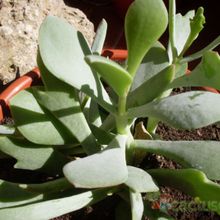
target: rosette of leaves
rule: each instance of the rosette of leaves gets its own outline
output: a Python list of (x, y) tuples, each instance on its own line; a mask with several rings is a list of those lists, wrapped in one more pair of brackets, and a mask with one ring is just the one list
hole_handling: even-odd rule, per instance
[[(0, 215), (2, 219), (35, 219), (50, 219), (82, 208), (100, 201), (108, 196), (115, 194), (119, 195), (120, 200), (116, 209), (116, 219), (127, 219), (140, 220), (144, 215), (152, 219), (171, 219), (164, 212), (150, 210), (148, 198), (159, 191), (159, 186), (171, 186), (205, 202), (213, 201), (219, 205), (207, 207), (212, 211), (220, 213), (220, 186), (212, 180), (220, 180), (220, 143), (216, 141), (159, 141), (155, 133), (158, 122), (161, 121), (175, 128), (189, 130), (203, 127), (220, 121), (220, 95), (205, 91), (191, 91), (169, 97), (172, 88), (188, 86), (209, 86), (220, 90), (220, 59), (218, 53), (211, 50), (219, 44), (220, 38), (216, 39), (199, 52), (185, 57), (185, 52), (199, 35), (204, 23), (203, 9), (191, 11), (184, 16), (175, 13), (175, 1), (170, 0), (169, 14), (162, 0), (136, 0), (130, 5), (125, 20), (125, 32), (128, 51), (127, 61), (122, 65), (100, 56), (104, 41), (107, 27), (106, 22), (102, 21), (98, 29), (92, 48), (89, 47), (82, 34), (64, 20), (51, 16), (47, 17), (42, 24), (39, 34), (39, 42), (38, 65), (41, 73), (43, 84), (20, 92), (9, 102), (15, 125), (10, 129), (5, 126), (1, 127), (2, 134), (0, 138), (0, 157), (16, 158), (15, 169), (21, 169), (44, 173), (49, 177), (41, 183), (10, 182), (6, 180), (0, 180)], [(147, 152), (165, 156), (180, 164), (182, 168), (177, 170), (161, 169), (149, 169), (142, 165)], [(189, 75), (185, 75), (187, 63), (201, 57), (201, 61)], [(158, 40), (168, 27), (169, 31), (169, 44), (167, 50)], [(148, 118), (146, 127), (140, 126), (136, 122), (140, 118)], [(138, 131), (142, 133), (141, 139)]]

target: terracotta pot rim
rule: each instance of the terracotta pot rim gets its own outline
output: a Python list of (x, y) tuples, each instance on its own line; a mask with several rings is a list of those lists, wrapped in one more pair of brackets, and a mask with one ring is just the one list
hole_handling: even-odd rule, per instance
[[(24, 89), (28, 88), (35, 84), (39, 83), (40, 77), (40, 72), (39, 70), (36, 66), (34, 69), (17, 79), (8, 86), (0, 95), (0, 121), (2, 121), (5, 117), (5, 116), (9, 115), (10, 110), (9, 109), (9, 103), (10, 99), (14, 96), (20, 91)], [(127, 50), (121, 49), (104, 49), (102, 55), (106, 57), (108, 57), (113, 60), (121, 61), (126, 59), (128, 54)], [(218, 90), (208, 87), (200, 87), (204, 90), (212, 92), (217, 93), (219, 94)]]

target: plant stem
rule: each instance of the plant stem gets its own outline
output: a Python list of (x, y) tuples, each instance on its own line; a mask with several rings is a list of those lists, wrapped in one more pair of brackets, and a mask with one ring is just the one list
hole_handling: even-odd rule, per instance
[(180, 64), (181, 64), (185, 63), (190, 62), (199, 58), (203, 56), (206, 51), (209, 51), (213, 49), (219, 45), (220, 43), (220, 37), (219, 35), (216, 39), (204, 48), (201, 50), (193, 54), (188, 56), (181, 59), (180, 60)]
[(127, 97), (127, 93), (123, 94), (125, 95), (119, 97), (118, 106), (118, 114), (116, 118), (116, 123), (117, 129), (119, 134), (125, 134), (129, 133), (127, 131), (128, 122), (126, 114), (126, 107)]
[(176, 4), (175, 0), (169, 0), (169, 40), (171, 48), (172, 54), (172, 60), (171, 64), (176, 59), (177, 55), (176, 47), (175, 36), (175, 22), (176, 8)]

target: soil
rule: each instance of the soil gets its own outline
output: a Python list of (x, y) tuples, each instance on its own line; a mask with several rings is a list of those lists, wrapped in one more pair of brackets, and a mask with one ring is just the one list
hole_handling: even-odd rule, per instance
[[(191, 131), (185, 131), (172, 128), (160, 122), (156, 132), (158, 133), (163, 140), (170, 140), (174, 141), (183, 140), (205, 140), (220, 141), (220, 127), (218, 123), (213, 125)], [(204, 212), (200, 211), (190, 212), (186, 210), (183, 212), (175, 212), (169, 211), (169, 214), (178, 220), (219, 220), (220, 216), (212, 212)], [(161, 195), (166, 197), (166, 202), (181, 201), (193, 201), (193, 198), (177, 190), (166, 187), (161, 187)], [(151, 158), (154, 162), (154, 167), (176, 169), (182, 167), (172, 161), (167, 159), (162, 156), (150, 155)]]
[(4, 85), (13, 80), (16, 76), (24, 74), (36, 66), (37, 43), (39, 27), (45, 17), (49, 14), (64, 18), (82, 32), (90, 44), (92, 43), (94, 35), (94, 27), (83, 12), (76, 8), (66, 6), (62, 0), (37, 0), (39, 1), (31, 0), (0, 0), (0, 48), (1, 46), (0, 55), (0, 81)]

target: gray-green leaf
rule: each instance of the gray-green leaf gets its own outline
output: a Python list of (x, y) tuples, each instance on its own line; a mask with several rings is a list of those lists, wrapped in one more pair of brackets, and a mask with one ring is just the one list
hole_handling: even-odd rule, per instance
[(194, 129), (206, 126), (214, 123), (220, 121), (220, 113), (219, 109), (220, 103), (220, 95), (209, 92), (201, 91), (191, 91), (193, 92), (188, 92), (181, 94), (161, 99), (139, 107), (128, 109), (128, 116), (132, 118), (139, 117), (153, 117), (158, 119), (176, 128), (183, 129)]
[(119, 96), (123, 96), (126, 91), (127, 91), (129, 87), (132, 82), (132, 78), (129, 74), (125, 69), (115, 62), (103, 57), (95, 55), (90, 55), (85, 58), (88, 64), (103, 77), (103, 78), (114, 90)]
[(134, 192), (130, 191), (131, 208), (132, 218), (132, 220), (141, 220), (143, 215), (144, 209), (144, 207), (141, 193)]
[(54, 174), (61, 173), (62, 169), (62, 168), (68, 161), (64, 156), (57, 151), (53, 149), (54, 148), (48, 146), (38, 145), (31, 143), (23, 139), (10, 137), (6, 137), (2, 136), (1, 138), (0, 136), (0, 151), (1, 151), (13, 157), (17, 160), (17, 162), (14, 167), (16, 168), (32, 170), (36, 170), (41, 169), (45, 172), (51, 173)]
[(52, 193), (60, 193), (69, 188), (72, 188), (72, 186), (65, 178), (61, 178), (56, 180), (45, 182), (47, 183), (33, 184), (22, 184), (9, 182), (2, 180), (0, 180), (0, 209), (3, 208), (17, 206), (44, 200), (44, 199), (48, 197), (45, 195), (48, 195)]
[(104, 107), (110, 111), (113, 111), (112, 107), (111, 102), (108, 95), (101, 84), (101, 83), (97, 76), (93, 73), (88, 65), (84, 59), (85, 56), (91, 54), (91, 52), (86, 41), (81, 33), (77, 31), (69, 24), (63, 20), (52, 16), (48, 16), (44, 21), (41, 26), (39, 36), (39, 48), (41, 57), (44, 64), (49, 71), (55, 76), (70, 85), (82, 91), (88, 95), (94, 98)]
[(102, 52), (103, 46), (105, 41), (107, 30), (107, 25), (108, 27), (106, 20), (104, 19), (103, 18), (101, 22), (100, 22), (98, 27), (96, 33), (93, 43), (92, 48), (91, 48), (93, 53), (95, 54), (99, 54), (99, 56)]
[(176, 47), (178, 55), (181, 53), (187, 40), (189, 36), (191, 31), (190, 24), (190, 19), (192, 19), (194, 17), (195, 13), (194, 9), (193, 11), (189, 11), (188, 13), (183, 16), (179, 13), (180, 14), (176, 14), (176, 19), (175, 17), (176, 22), (175, 37)]
[(37, 144), (56, 145), (61, 145), (65, 143), (71, 143), (73, 138), (66, 133), (62, 125), (48, 114), (46, 114), (35, 98), (33, 94), (32, 89), (27, 89), (29, 90), (24, 90), (20, 92), (14, 97), (10, 101), (10, 107), (13, 118), (18, 129), (25, 138), (32, 142)]
[(101, 190), (97, 190), (85, 192), (77, 195), (69, 196), (63, 198), (53, 199), (51, 200), (34, 203), (22, 206), (19, 206), (11, 208), (0, 209), (0, 215), (2, 219), (6, 219), (21, 220), (25, 219), (28, 217), (29, 220), (42, 220), (54, 218), (64, 214), (78, 210), (88, 205), (90, 205), (99, 201), (107, 197), (111, 190), (107, 189), (103, 189)]
[(125, 33), (128, 51), (128, 72), (133, 76), (134, 76), (144, 56), (154, 43), (156, 42), (166, 29), (168, 21), (168, 17), (166, 8), (162, 0), (137, 0), (132, 3), (127, 12), (125, 20)]
[(146, 81), (140, 86), (136, 89), (131, 92), (128, 97), (128, 107), (131, 107), (143, 105), (153, 100), (158, 97), (163, 93), (167, 86), (173, 79), (175, 75), (175, 67), (176, 66), (172, 65), (166, 68), (153, 77)]
[(194, 86), (206, 86), (214, 88), (220, 90), (220, 71), (219, 73), (220, 67), (220, 58), (218, 53), (213, 51), (208, 51), (203, 55), (201, 63), (188, 75), (183, 75), (183, 76), (176, 79), (170, 84), (169, 88), (183, 87)]
[(131, 88), (131, 92), (139, 87), (144, 83), (154, 76), (156, 75), (169, 65), (169, 59), (166, 50), (160, 42), (156, 41), (156, 42), (149, 50), (144, 57), (142, 61), (134, 78)]
[(63, 171), (65, 176), (75, 187), (86, 188), (91, 188), (106, 187), (113, 186), (121, 184), (125, 182), (128, 176), (128, 172), (126, 164), (124, 148), (125, 148), (126, 138), (118, 136), (109, 144), (109, 148), (105, 149), (100, 152), (81, 159), (78, 159), (69, 163), (64, 166)]
[(126, 185), (135, 192), (137, 193), (154, 192), (159, 190), (159, 189), (154, 182), (150, 175), (145, 171), (139, 168), (128, 166), (128, 178), (125, 183), (125, 185)]
[(132, 143), (133, 147), (144, 151), (161, 155), (173, 160), (180, 164), (185, 168), (195, 168), (200, 170), (204, 172), (208, 177), (208, 178), (216, 180), (220, 180), (220, 142), (218, 141), (165, 141), (153, 140), (155, 141), (147, 140), (136, 140)]
[(70, 134), (80, 142), (85, 149), (86, 153), (91, 154), (96, 152), (100, 150), (99, 146), (97, 144), (93, 135), (81, 110), (80, 105), (76, 97), (74, 89), (71, 94), (61, 91), (55, 92), (57, 91), (49, 91), (45, 92), (36, 90), (34, 90), (34, 94), (36, 94), (37, 99), (39, 103), (52, 113), (63, 125), (68, 130)]

